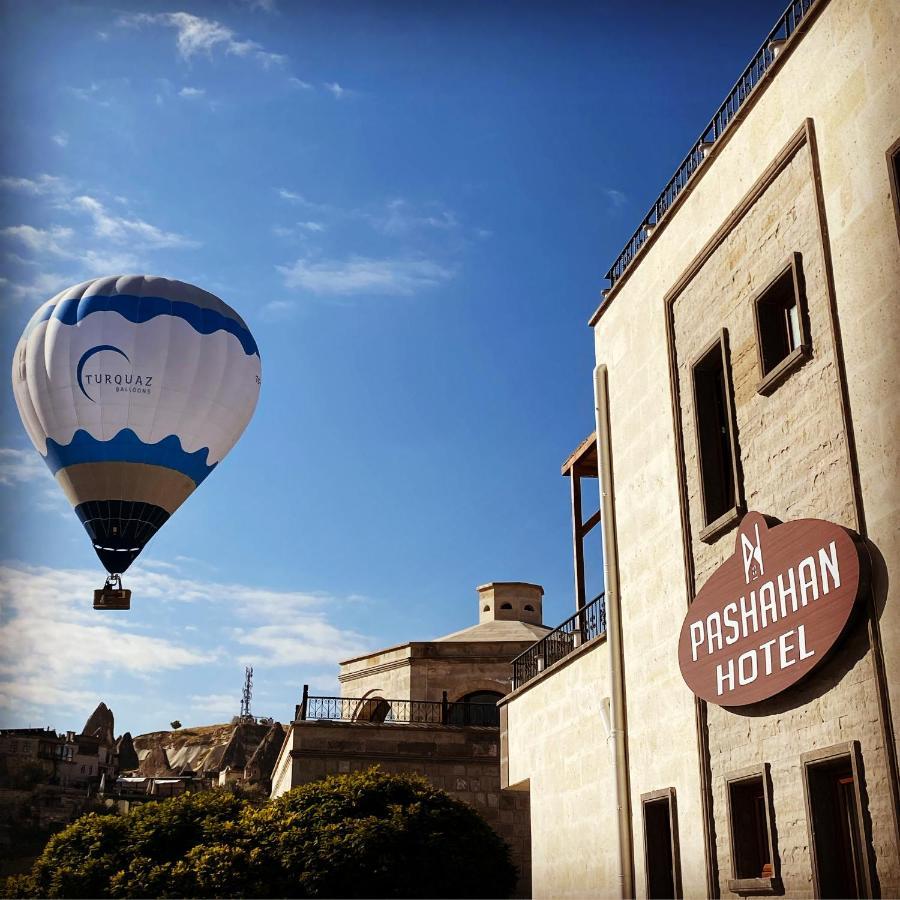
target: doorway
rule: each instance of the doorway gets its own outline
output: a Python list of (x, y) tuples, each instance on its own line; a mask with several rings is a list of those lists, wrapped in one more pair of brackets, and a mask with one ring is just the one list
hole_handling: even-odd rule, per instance
[(807, 808), (811, 839), (810, 843), (815, 891), (820, 898), (862, 898), (872, 896), (863, 817), (863, 794), (860, 779), (861, 762), (858, 741), (844, 746), (844, 750), (822, 758), (804, 761)]

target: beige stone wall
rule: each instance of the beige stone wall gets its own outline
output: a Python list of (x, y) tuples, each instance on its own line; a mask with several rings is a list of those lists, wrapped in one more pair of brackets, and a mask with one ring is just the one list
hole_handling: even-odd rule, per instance
[[(900, 246), (890, 200), (886, 150), (900, 135), (899, 5), (891, 0), (830, 0), (728, 139), (707, 161), (704, 172), (617, 292), (595, 328), (596, 360), (608, 365), (613, 458), (619, 535), (637, 889), (645, 896), (638, 797), (641, 793), (674, 784), (678, 794), (685, 896), (705, 894), (694, 704), (677, 668), (676, 640), (686, 607), (674, 435), (666, 347), (664, 296), (805, 120), (812, 118), (819, 151), (821, 180), (867, 533), (893, 573), (900, 565), (898, 390)], [(853, 526), (847, 441), (841, 435), (834, 352), (823, 326), (824, 259), (812, 229), (808, 150), (804, 148), (748, 229), (703, 276), (706, 285), (678, 315), (680, 361), (724, 324), (732, 329), (736, 389), (742, 398), (739, 427), (748, 505), (787, 518), (813, 514)], [(805, 685), (796, 706), (746, 718), (710, 706), (717, 834), (722, 879), (729, 875), (722, 823), (723, 772), (752, 762), (771, 761), (781, 860), (790, 895), (809, 895), (810, 866), (799, 762), (800, 752), (853, 737), (862, 741), (882, 894), (900, 891), (878, 710), (864, 630), (859, 627), (834, 666)], [(769, 408), (783, 415), (789, 396), (795, 406), (789, 433), (753, 398), (756, 358), (746, 320), (748, 294), (774, 272), (775, 256), (800, 248), (816, 303), (812, 360), (771, 396)], [(895, 724), (900, 701), (900, 582), (875, 571), (884, 650)], [(698, 585), (733, 545), (733, 530), (716, 547), (696, 546)], [(696, 535), (698, 520), (694, 495), (691, 522)], [(695, 460), (688, 458), (687, 472), (696, 475)], [(689, 455), (692, 427), (684, 430)]]
[(341, 664), (340, 680), (342, 697), (380, 696), (389, 699), (407, 699), (440, 701), (445, 690), (451, 702), (475, 691), (490, 690), (504, 694), (509, 690), (511, 673), (510, 660), (527, 648), (531, 643), (519, 642), (452, 641), (414, 643)]
[[(739, 450), (747, 506), (783, 519), (822, 518), (856, 528), (849, 451), (840, 408), (840, 383), (836, 366), (821, 236), (817, 221), (810, 148), (804, 145), (713, 253), (673, 305), (693, 554), (698, 586), (734, 551), (734, 528), (709, 545), (696, 538), (703, 526), (690, 365), (719, 329), (727, 328)], [(770, 763), (781, 873), (787, 893), (793, 896), (813, 896), (800, 755), (807, 751), (857, 739), (861, 742), (872, 827), (872, 839), (883, 891), (893, 895), (898, 889), (887, 767), (877, 708), (877, 689), (864, 621), (857, 621), (851, 640), (803, 685), (776, 701), (743, 714), (710, 705), (708, 714), (720, 880), (724, 894), (731, 871), (725, 800), (725, 776), (761, 761)], [(752, 300), (794, 251), (801, 253), (813, 356), (769, 396), (758, 395), (759, 372)]]
[(530, 897), (530, 822), (528, 794), (500, 794), (499, 733), (491, 728), (408, 726), (398, 724), (380, 725), (355, 722), (294, 722), (277, 764), (271, 797), (278, 796), (293, 787), (335, 774), (364, 770), (376, 764), (386, 772), (422, 774), (435, 786), (475, 808), (495, 831), (510, 845), (513, 861), (520, 873), (517, 896)]
[(411, 699), (411, 678), (410, 669), (411, 645), (403, 645), (341, 663), (339, 680), (342, 697), (362, 698), (370, 695), (393, 699)]
[(534, 898), (569, 898), (617, 895), (616, 873), (617, 857), (614, 779), (600, 710), (603, 698), (608, 696), (607, 677), (608, 660), (606, 643), (600, 639), (504, 700), (506, 728), (501, 730), (503, 766), (508, 768), (505, 784), (509, 786), (504, 793), (531, 795), (532, 889)]

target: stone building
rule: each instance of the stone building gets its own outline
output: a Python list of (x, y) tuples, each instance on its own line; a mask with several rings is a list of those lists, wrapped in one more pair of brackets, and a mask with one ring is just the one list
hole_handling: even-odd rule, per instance
[[(502, 782), (506, 792), (530, 797), (534, 896), (900, 896), (896, 719), (900, 703), (900, 502), (898, 491), (900, 384), (900, 204), (900, 5), (892, 0), (800, 0), (791, 4), (609, 271), (611, 285), (594, 315), (596, 431), (563, 466), (573, 485), (577, 563), (589, 525), (602, 528), (606, 596), (587, 602), (581, 587), (578, 613), (516, 661), (514, 688), (501, 702)], [(599, 486), (599, 513), (585, 521), (581, 514), (581, 484)]]
[(530, 896), (530, 865), (529, 798), (522, 794), (500, 794), (499, 700), (510, 690), (510, 663), (550, 631), (542, 623), (542, 587), (520, 582), (496, 582), (478, 587), (478, 625), (427, 642), (411, 642), (345, 661), (340, 666), (341, 697), (317, 697), (305, 691), (274, 766), (271, 796), (277, 797), (293, 787), (336, 773), (355, 771), (378, 765), (387, 772), (414, 772), (426, 776), (432, 784), (476, 808), (511, 848), (513, 861), (520, 872), (517, 896)]

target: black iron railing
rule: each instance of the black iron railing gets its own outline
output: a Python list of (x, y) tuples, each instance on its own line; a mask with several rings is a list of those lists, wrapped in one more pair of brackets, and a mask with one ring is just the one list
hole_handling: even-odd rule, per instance
[(598, 597), (583, 606), (572, 616), (512, 661), (513, 673), (513, 689), (519, 688), (554, 663), (560, 660), (586, 642), (605, 633), (606, 625), (605, 594), (601, 593)]
[(323, 720), (357, 722), (425, 724), (462, 726), (466, 725), (494, 727), (499, 726), (499, 711), (496, 705), (489, 703), (449, 702), (445, 691), (442, 701), (397, 700), (378, 697), (355, 698), (320, 696), (311, 696), (304, 685), (303, 701), (296, 707), (296, 719), (301, 720)]
[(822, 0), (792, 0), (752, 60), (665, 187), (606, 275), (612, 288), (624, 273), (654, 229), (658, 225), (704, 160), (709, 150), (731, 124), (740, 108), (763, 78), (783, 45), (797, 30), (811, 8)]

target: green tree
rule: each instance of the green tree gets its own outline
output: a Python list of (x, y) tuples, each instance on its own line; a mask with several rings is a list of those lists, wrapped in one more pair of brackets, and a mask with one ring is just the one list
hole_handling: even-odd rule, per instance
[(86, 815), (50, 840), (29, 876), (8, 881), (5, 896), (85, 897), (504, 897), (512, 891), (516, 878), (506, 845), (473, 809), (435, 789), (419, 776), (389, 775), (376, 769), (301, 786), (273, 801), (260, 802), (223, 790), (146, 803), (124, 816)]
[(252, 845), (260, 848), (269, 868), (265, 882), (253, 885), (255, 893), (289, 897), (502, 897), (509, 896), (517, 880), (507, 846), (473, 809), (431, 786), (424, 778), (413, 775), (390, 775), (373, 768), (364, 772), (332, 777), (294, 789), (261, 808), (248, 820)]

